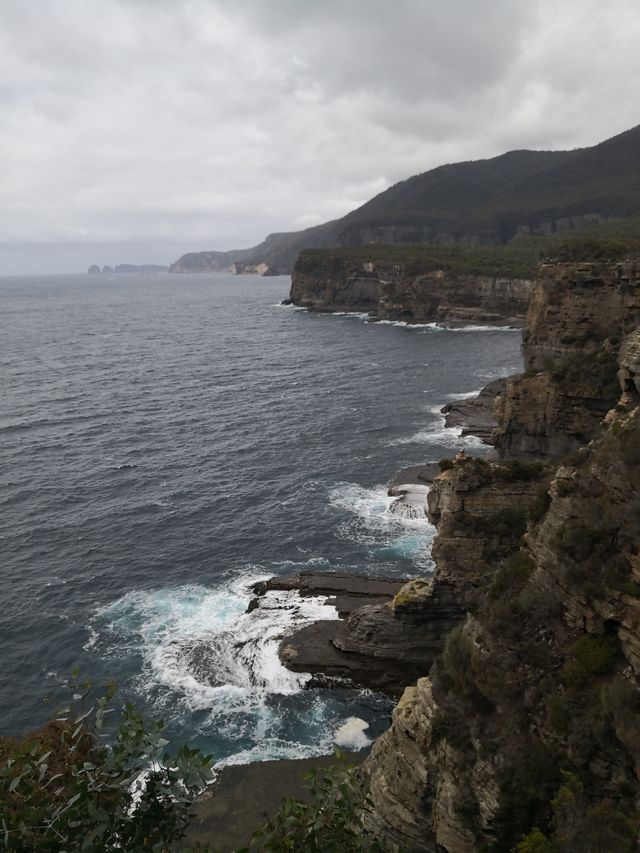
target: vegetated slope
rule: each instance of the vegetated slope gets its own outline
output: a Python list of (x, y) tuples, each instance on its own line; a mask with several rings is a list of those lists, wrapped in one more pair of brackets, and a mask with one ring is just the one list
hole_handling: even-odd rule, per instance
[(593, 147), (568, 151), (513, 151), (491, 159), (444, 165), (396, 184), (342, 218), (300, 232), (273, 234), (256, 247), (237, 251), (192, 253), (179, 259), (173, 267), (174, 271), (200, 271), (223, 268), (235, 261), (265, 262), (282, 272), (290, 272), (300, 249), (364, 245), (372, 243), (491, 244), (507, 244), (519, 236), (553, 234), (582, 228), (587, 225), (640, 214), (640, 125)]
[(443, 166), (395, 185), (343, 219), (339, 237), (342, 244), (358, 242), (358, 232), (367, 227), (377, 227), (384, 224), (409, 225), (424, 231), (425, 227), (433, 229), (433, 236), (450, 237), (463, 242), (507, 243), (521, 230), (545, 233), (570, 227), (572, 223), (558, 223), (558, 219), (598, 216), (604, 219), (629, 216), (640, 211), (640, 126), (593, 147), (564, 152), (513, 151), (492, 159)]

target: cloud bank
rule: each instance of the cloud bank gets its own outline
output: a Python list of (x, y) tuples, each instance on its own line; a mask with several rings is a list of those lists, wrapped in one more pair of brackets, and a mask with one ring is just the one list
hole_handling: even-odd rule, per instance
[(635, 0), (580, 0), (515, 2), (511, 0), (398, 0), (393, 4), (379, 0), (149, 0), (4, 0), (0, 8), (0, 163), (0, 272), (70, 269), (75, 246), (81, 270), (89, 254), (98, 262), (169, 262), (184, 250), (243, 247), (257, 243), (269, 232), (300, 229), (344, 214), (393, 183), (446, 162), (492, 156), (514, 148), (571, 148), (593, 144), (640, 122), (640, 11)]

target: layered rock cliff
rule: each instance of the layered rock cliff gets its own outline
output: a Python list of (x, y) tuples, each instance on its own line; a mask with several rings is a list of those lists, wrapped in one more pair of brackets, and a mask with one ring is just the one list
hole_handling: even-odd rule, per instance
[(531, 298), (523, 340), (525, 375), (509, 379), (496, 411), (499, 423), (493, 437), (495, 445), (502, 456), (560, 457), (578, 448), (594, 436), (604, 415), (615, 402), (619, 392), (616, 376), (616, 354), (622, 336), (640, 323), (640, 269), (635, 262), (609, 263), (593, 262), (580, 264), (552, 263), (543, 265)]
[[(431, 517), (439, 527), (434, 550), (439, 581), (453, 580), (462, 594), (464, 615), (446, 639), (429, 674), (404, 692), (388, 732), (380, 738), (363, 767), (361, 780), (374, 806), (367, 819), (371, 830), (391, 849), (456, 853), (516, 850), (523, 853), (632, 851), (638, 848), (640, 789), (640, 333), (637, 300), (640, 290), (635, 263), (547, 266), (533, 296), (525, 339), (527, 364), (534, 373), (514, 380), (500, 411), (502, 436), (519, 435), (518, 442), (500, 444), (502, 456), (534, 447), (536, 456), (551, 452), (538, 466), (507, 460), (497, 465), (459, 457), (436, 480), (430, 498)], [(536, 399), (533, 389), (557, 388), (559, 403), (546, 414), (545, 430), (533, 431), (525, 390)], [(569, 427), (566, 447), (579, 450), (559, 460), (561, 435)], [(567, 415), (572, 406), (587, 425), (578, 430)], [(507, 396), (520, 386), (519, 408)], [(600, 385), (594, 369), (608, 380)]]
[(533, 285), (530, 279), (505, 276), (499, 272), (499, 261), (488, 275), (441, 267), (442, 259), (449, 260), (446, 252), (432, 253), (416, 248), (413, 254), (405, 252), (403, 256), (389, 248), (386, 259), (378, 246), (375, 252), (347, 253), (313, 251), (301, 253), (293, 270), (290, 297), (294, 304), (316, 311), (366, 311), (377, 319), (398, 320), (414, 323), (442, 322), (453, 323), (523, 323)]

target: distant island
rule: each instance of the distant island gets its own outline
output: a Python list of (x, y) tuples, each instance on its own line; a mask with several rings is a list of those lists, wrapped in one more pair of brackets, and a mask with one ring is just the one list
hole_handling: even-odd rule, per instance
[(161, 265), (151, 264), (136, 265), (132, 264), (118, 264), (113, 267), (109, 265), (104, 265), (101, 270), (98, 265), (92, 264), (88, 269), (88, 274), (98, 274), (145, 273), (153, 273), (168, 272), (170, 267)]

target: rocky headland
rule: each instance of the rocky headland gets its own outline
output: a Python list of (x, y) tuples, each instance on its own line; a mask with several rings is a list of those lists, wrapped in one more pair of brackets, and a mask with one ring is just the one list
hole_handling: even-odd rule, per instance
[[(494, 444), (498, 455), (489, 461), (462, 454), (441, 462), (437, 476), (419, 467), (392, 482), (397, 495), (413, 487), (413, 506), (421, 502), (437, 530), (432, 551), (436, 566), (432, 576), (410, 580), (375, 601), (352, 602), (322, 641), (342, 662), (351, 661), (350, 679), (400, 696), (390, 729), (378, 739), (359, 772), (359, 784), (374, 806), (366, 817), (370, 832), (390, 850), (468, 853), (517, 850), (521, 853), (632, 851), (638, 849), (640, 786), (640, 360), (640, 264), (629, 262), (545, 263), (533, 288), (523, 340), (526, 372), (487, 392), (479, 405), (485, 419), (493, 397), (495, 426), (485, 422), (483, 437)], [(283, 639), (281, 656), (286, 665), (299, 665), (294, 650), (305, 641), (296, 635)], [(452, 409), (447, 413), (462, 419), (470, 413)]]

